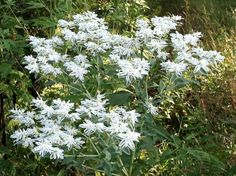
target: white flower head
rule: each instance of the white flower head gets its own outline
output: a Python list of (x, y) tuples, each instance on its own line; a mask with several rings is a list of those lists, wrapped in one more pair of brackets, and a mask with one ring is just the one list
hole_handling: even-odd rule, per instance
[(118, 135), (121, 140), (119, 144), (119, 145), (121, 149), (128, 148), (132, 150), (136, 149), (135, 148), (135, 146), (134, 142), (138, 142), (140, 140), (138, 140), (140, 136), (140, 134), (136, 132), (131, 131), (127, 131), (129, 132), (123, 133), (118, 134)]
[(128, 60), (119, 60), (117, 64), (118, 64), (119, 68), (117, 75), (126, 79), (126, 83), (128, 84), (132, 82), (132, 81), (137, 79), (141, 79), (148, 74), (150, 68), (150, 64), (146, 60), (139, 58), (135, 58), (130, 61)]
[(169, 61), (165, 62), (162, 62), (161, 64), (162, 68), (166, 70), (168, 72), (174, 73), (179, 76), (181, 76), (184, 71), (186, 71), (187, 67), (187, 64), (183, 62), (177, 63)]
[(64, 65), (66, 69), (69, 73), (69, 75), (76, 78), (77, 79), (78, 79), (83, 82), (84, 80), (84, 76), (89, 72), (88, 69), (91, 65), (90, 66), (88, 59), (87, 61), (86, 56), (80, 55), (74, 57), (74, 61), (70, 61), (66, 62), (65, 63)]
[(83, 114), (85, 114), (89, 116), (90, 117), (92, 117), (92, 115), (97, 116), (97, 118), (103, 118), (105, 116), (106, 112), (105, 106), (108, 100), (104, 98), (106, 97), (105, 96), (101, 94), (98, 94), (96, 98), (86, 99), (82, 101), (80, 107), (76, 109), (77, 112), (82, 115)]
[(158, 115), (158, 111), (157, 107), (156, 107), (150, 102), (148, 102), (146, 103), (147, 111), (153, 115), (154, 116)]
[(96, 129), (96, 124), (91, 121), (87, 119), (85, 119), (85, 122), (83, 124), (79, 125), (80, 127), (85, 129), (84, 132), (88, 135), (90, 135), (96, 132), (97, 128)]
[(154, 26), (154, 33), (159, 36), (162, 36), (168, 33), (172, 30), (175, 30), (179, 23), (179, 22), (182, 18), (179, 16), (173, 16), (171, 17), (155, 17), (151, 19), (151, 21)]

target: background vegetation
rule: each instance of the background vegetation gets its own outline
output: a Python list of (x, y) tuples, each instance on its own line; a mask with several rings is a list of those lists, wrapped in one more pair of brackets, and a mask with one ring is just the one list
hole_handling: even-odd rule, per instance
[[(137, 170), (142, 170), (144, 175), (236, 175), (236, 78), (235, 28), (236, 20), (236, 2), (232, 0), (223, 1), (219, 0), (145, 0), (66, 0), (3, 0), (0, 6), (0, 131), (0, 175), (79, 175), (80, 171), (76, 169), (76, 165), (66, 163), (52, 163), (46, 160), (41, 160), (33, 155), (29, 150), (13, 145), (9, 136), (17, 125), (8, 116), (8, 110), (17, 107), (26, 107), (32, 97), (37, 97), (37, 92), (49, 91), (57, 94), (57, 88), (48, 89), (47, 85), (43, 85), (40, 79), (28, 74), (22, 63), (23, 56), (31, 52), (27, 42), (28, 36), (49, 37), (57, 32), (57, 20), (63, 18), (70, 18), (73, 14), (89, 10), (95, 11), (100, 17), (105, 17), (109, 25), (115, 32), (128, 34), (133, 29), (136, 17), (141, 16), (148, 16), (176, 14), (184, 17), (182, 32), (201, 31), (204, 35), (204, 40), (202, 44), (207, 48), (221, 51), (227, 59), (220, 68), (204, 78), (199, 77), (198, 83), (182, 88), (185, 83), (180, 81), (178, 90), (173, 92), (173, 88), (166, 80), (162, 94), (166, 101), (162, 102), (159, 109), (160, 116), (152, 122), (146, 122), (153, 131), (146, 140), (146, 144), (150, 146), (150, 150), (156, 151), (144, 151), (143, 158), (137, 159), (135, 165)], [(149, 156), (148, 152), (156, 152), (156, 156)], [(148, 93), (156, 94), (151, 88)]]

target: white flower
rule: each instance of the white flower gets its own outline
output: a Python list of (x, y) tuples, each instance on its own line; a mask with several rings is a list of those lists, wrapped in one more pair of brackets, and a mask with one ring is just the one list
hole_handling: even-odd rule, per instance
[(58, 25), (63, 28), (65, 28), (69, 27), (69, 28), (74, 26), (73, 22), (69, 22), (65, 20), (60, 19), (62, 20), (58, 20)]
[(151, 41), (147, 43), (147, 45), (150, 49), (152, 52), (156, 52), (154, 51), (158, 52), (162, 51), (167, 45), (167, 42), (163, 40), (151, 39), (153, 40), (149, 40)]
[(88, 64), (88, 59), (87, 61), (86, 56), (80, 55), (74, 57), (74, 62), (72, 61), (66, 62), (64, 65), (67, 70), (68, 71), (70, 72), (69, 75), (78, 79), (83, 82), (84, 80), (84, 75), (88, 73), (89, 72), (88, 69), (90, 66), (90, 64)]
[(154, 33), (152, 29), (148, 27), (146, 28), (141, 28), (137, 31), (136, 32), (135, 36), (136, 34), (136, 36), (140, 41), (145, 43), (149, 41), (154, 37)]
[(41, 131), (46, 134), (58, 134), (56, 133), (60, 132), (61, 127), (53, 122), (54, 121), (47, 121), (47, 123), (44, 123), (44, 126), (40, 128), (39, 127), (40, 131)]
[(85, 123), (81, 124), (80, 127), (85, 129), (85, 133), (88, 135), (90, 135), (96, 132), (102, 133), (106, 128), (104, 124), (102, 123), (93, 123), (92, 121), (85, 119)]
[(132, 150), (136, 149), (135, 148), (135, 146), (134, 142), (138, 142), (138, 138), (140, 137), (140, 134), (136, 132), (130, 131), (129, 131), (125, 133), (118, 134), (118, 136), (121, 140), (119, 144), (119, 145), (121, 149), (128, 148)]
[(184, 41), (188, 44), (192, 45), (193, 46), (197, 46), (198, 43), (200, 38), (202, 37), (202, 34), (199, 32), (195, 32), (197, 33), (189, 34), (184, 35)]
[(138, 19), (136, 22), (136, 26), (139, 28), (148, 28), (149, 26), (149, 21), (144, 19)]
[(75, 128), (69, 125), (65, 125), (67, 126), (64, 126), (65, 131), (66, 129), (66, 133), (67, 133), (74, 136), (75, 135), (78, 133), (78, 129)]
[(81, 119), (80, 116), (81, 114), (77, 112), (73, 112), (75, 113), (71, 113), (66, 116), (66, 118), (70, 119), (73, 123), (74, 122)]
[(110, 54), (109, 57), (111, 61), (118, 62), (120, 60), (120, 56), (116, 54)]
[(153, 106), (153, 104), (149, 102), (147, 103), (146, 104), (146, 105), (148, 109), (147, 109), (149, 113), (150, 113), (154, 116), (158, 115), (158, 112), (157, 107)]
[(186, 61), (191, 61), (193, 58), (192, 54), (188, 52), (184, 51), (179, 52), (177, 53), (177, 57), (176, 57), (175, 61), (179, 62)]
[(13, 141), (17, 143), (17, 144), (21, 144), (25, 142), (23, 141), (28, 138), (30, 138), (36, 135), (37, 131), (35, 128), (27, 128), (29, 129), (24, 130), (26, 129), (22, 129), (22, 130), (20, 129), (14, 132), (10, 137), (16, 140)]
[(70, 149), (76, 145), (76, 142), (73, 136), (68, 134), (62, 133), (61, 135), (60, 133), (60, 137), (64, 140), (62, 140), (63, 145), (66, 145), (68, 149)]
[[(103, 83), (108, 81), (112, 75), (104, 75), (107, 73), (114, 73), (114, 68), (116, 69), (118, 77), (125, 79), (127, 85), (133, 81), (148, 76), (151, 65), (155, 66), (155, 69), (161, 67), (168, 72), (174, 73), (179, 76), (188, 69), (194, 72), (208, 72), (211, 67), (224, 60), (224, 57), (219, 53), (215, 51), (206, 51), (198, 47), (201, 33), (196, 33), (183, 35), (176, 31), (177, 27), (180, 23), (181, 17), (177, 16), (167, 17), (155, 17), (150, 20), (140, 19), (136, 22), (137, 28), (134, 32), (135, 35), (125, 36), (120, 35), (109, 32), (105, 21), (92, 12), (86, 12), (82, 14), (74, 15), (72, 21), (59, 20), (58, 24), (61, 34), (48, 39), (29, 36), (29, 42), (32, 46), (34, 54), (24, 57), (25, 68), (31, 73), (48, 75), (55, 81), (62, 80), (61, 77), (65, 78), (70, 83), (83, 82), (87, 81), (91, 85), (95, 82), (96, 74), (102, 74)], [(118, 144), (121, 149), (135, 149), (135, 142), (139, 141), (140, 134), (134, 130), (138, 119), (141, 115), (134, 110), (127, 110), (126, 107), (115, 107), (109, 106), (108, 101), (104, 95), (98, 94), (96, 97), (82, 100), (83, 101), (73, 103), (59, 99), (53, 99), (52, 96), (48, 102), (41, 99), (34, 99), (32, 102), (32, 111), (18, 110), (12, 110), (12, 117), (20, 122), (22, 127), (20, 130), (16, 130), (11, 136), (15, 144), (19, 144), (31, 148), (33, 152), (43, 157), (47, 155), (52, 159), (64, 159), (64, 152), (75, 149), (80, 149), (87, 137), (82, 134), (91, 135), (91, 140), (95, 139), (98, 135), (101, 137), (105, 136), (110, 138), (112, 144)], [(153, 115), (158, 115), (157, 108), (148, 100), (145, 105), (147, 111)], [(102, 68), (96, 70), (96, 57), (102, 58)], [(97, 92), (90, 85), (91, 94)], [(84, 78), (91, 75), (91, 81)], [(82, 151), (90, 151), (88, 147)], [(116, 85), (112, 86), (112, 92)], [(102, 73), (95, 73), (99, 70)], [(78, 89), (83, 88), (78, 85)], [(120, 85), (122, 89), (126, 87)], [(77, 97), (81, 97), (80, 93)]]
[(60, 99), (55, 99), (57, 100), (53, 100), (52, 104), (54, 111), (55, 114), (59, 117), (61, 118), (59, 119), (63, 119), (70, 116), (69, 113), (72, 109), (74, 107), (74, 103), (68, 102), (70, 101), (65, 102), (67, 101), (63, 101)]
[(179, 23), (178, 20), (179, 22), (182, 18), (179, 16), (174, 16), (170, 17), (155, 17), (151, 19), (151, 21), (154, 26), (154, 33), (159, 36), (165, 35), (166, 34), (170, 32), (170, 30), (176, 29), (176, 28)]
[(92, 53), (94, 56), (96, 53), (100, 53), (105, 52), (105, 49), (101, 46), (103, 45), (100, 45), (94, 42), (88, 41), (90, 42), (85, 43), (86, 49)]
[(189, 50), (190, 46), (197, 46), (199, 40), (201, 36), (201, 33), (199, 32), (196, 33), (183, 35), (177, 32), (175, 33), (170, 34), (173, 47), (174, 47), (174, 50), (182, 52), (185, 51)]
[(219, 52), (215, 51), (205, 51), (201, 48), (197, 47), (198, 48), (193, 48), (192, 50), (195, 55), (201, 59), (204, 59), (208, 61), (213, 63), (222, 62), (224, 60), (224, 56), (222, 56)]
[(45, 38), (38, 38), (33, 36), (29, 36), (29, 40), (31, 45), (35, 48), (36, 47), (43, 45), (43, 44), (45, 40)]
[(31, 138), (27, 137), (25, 139), (24, 137), (24, 141), (23, 139), (21, 143), (23, 146), (24, 147), (34, 147), (34, 144), (35, 140)]
[(20, 129), (16, 131), (9, 137), (13, 138), (15, 143), (20, 143), (18, 142), (25, 138), (26, 135), (27, 137), (25, 130), (24, 129), (22, 130)]
[(171, 38), (172, 45), (174, 48), (174, 50), (179, 51), (186, 51), (190, 48), (189, 47), (185, 41), (184, 40), (184, 36), (181, 34), (177, 32), (175, 33), (170, 34)]
[(130, 130), (130, 127), (129, 129), (128, 124), (120, 121), (116, 121), (115, 123), (114, 121), (109, 124), (111, 125), (106, 128), (106, 131), (111, 133), (112, 134), (117, 134), (124, 133)]
[(78, 137), (80, 138), (76, 138), (75, 141), (76, 145), (74, 146), (79, 149), (80, 149), (85, 142), (81, 139), (83, 138)]
[(55, 110), (50, 106), (45, 105), (42, 109), (41, 114), (46, 116), (48, 118), (52, 116), (54, 113), (55, 115)]
[(86, 31), (89, 33), (99, 30), (107, 30), (107, 26), (105, 24), (104, 19), (101, 19), (96, 16), (98, 15), (93, 12), (89, 12), (89, 11), (82, 14), (78, 14), (73, 16), (74, 20), (74, 24), (75, 23), (77, 27), (78, 25), (79, 30)]
[(47, 64), (41, 65), (41, 69), (43, 73), (48, 74), (53, 74), (54, 76), (58, 75), (62, 73), (60, 68), (55, 68), (55, 67), (51, 65), (46, 63)]
[(60, 109), (62, 108), (65, 109), (68, 113), (71, 109), (72, 111), (72, 109), (74, 105), (75, 104), (68, 101), (66, 102), (67, 101), (63, 101), (60, 99), (56, 99), (54, 100), (53, 100), (52, 104), (55, 109)]
[(140, 114), (135, 112), (135, 110), (131, 110), (133, 111), (127, 111), (121, 115), (124, 117), (122, 117), (123, 119), (124, 120), (128, 123), (132, 125), (133, 127), (138, 120), (138, 117), (142, 116)]
[(56, 52), (51, 53), (48, 57), (48, 61), (55, 61), (53, 62), (58, 63), (61, 59), (62, 61), (62, 58), (60, 54)]
[(36, 142), (36, 147), (33, 148), (33, 152), (36, 153), (37, 153), (42, 157), (44, 157), (47, 153), (51, 153), (53, 150), (53, 149), (52, 145), (48, 142)]
[(208, 65), (209, 67), (209, 61), (205, 59), (202, 59), (198, 61), (194, 64), (196, 65), (194, 69), (194, 72), (198, 72), (202, 69), (206, 72), (210, 71), (209, 70)]
[(133, 80), (138, 79), (142, 79), (144, 75), (145, 76), (148, 75), (149, 70), (150, 68), (150, 64), (146, 60), (138, 58), (135, 58), (130, 61), (128, 60), (119, 60), (117, 64), (118, 64), (119, 68), (117, 75), (126, 79), (126, 83), (128, 84), (132, 82)]
[(37, 108), (42, 110), (43, 109), (47, 106), (45, 101), (44, 101), (40, 98), (36, 98), (38, 99), (33, 99), (31, 103), (33, 107)]
[(148, 73), (150, 69), (150, 65), (148, 61), (140, 58), (134, 58), (132, 61), (132, 66), (133, 64), (134, 68), (136, 68), (142, 76), (144, 75), (148, 75)]
[(69, 29), (65, 28), (64, 27), (61, 31), (61, 33), (62, 33), (65, 40), (73, 43), (71, 44), (74, 44), (77, 40), (77, 34)]
[(95, 127), (96, 125), (96, 131), (100, 132), (101, 134), (106, 128), (106, 126), (102, 123), (96, 123)]
[(30, 126), (35, 124), (35, 120), (34, 122), (33, 118), (35, 114), (34, 112), (26, 112), (26, 113), (22, 110), (11, 110), (12, 114), (13, 113), (12, 117), (16, 118), (14, 119), (21, 121), (19, 122), (27, 126)]
[(92, 122), (89, 120), (85, 119), (85, 122), (83, 124), (79, 125), (80, 127), (85, 129), (84, 132), (88, 135), (89, 135), (93, 134), (96, 130), (96, 124)]
[(35, 153), (37, 153), (42, 157), (43, 157), (47, 154), (50, 154), (50, 159), (63, 159), (64, 157), (63, 150), (56, 147), (54, 147), (47, 141), (43, 141), (45, 142), (36, 142), (36, 147), (34, 147), (32, 151)]
[(64, 44), (63, 40), (59, 37), (57, 36), (53, 36), (51, 40), (52, 40), (52, 44), (56, 45), (57, 46), (63, 46)]
[(163, 68), (164, 69), (168, 72), (173, 72), (177, 74), (175, 75), (181, 76), (182, 74), (182, 72), (186, 71), (187, 67), (187, 64), (182, 62), (178, 63), (173, 62), (169, 61), (165, 62), (162, 62), (161, 65)]
[(63, 159), (64, 157), (64, 151), (63, 150), (56, 147), (54, 147), (52, 151), (50, 153), (50, 159)]
[(114, 50), (110, 53), (113, 55), (117, 55), (121, 57), (129, 57), (134, 54), (134, 50), (132, 48), (123, 46), (114, 46), (113, 49)]
[(106, 96), (99, 94), (98, 94), (96, 98), (86, 99), (82, 101), (81, 100), (81, 104), (79, 108), (75, 110), (78, 112), (78, 113), (82, 115), (83, 114), (87, 114), (90, 118), (93, 114), (94, 115), (98, 117), (101, 118), (107, 113), (105, 113), (106, 111), (105, 106), (107, 101), (108, 100), (103, 98)]
[(24, 59), (24, 63), (28, 64), (25, 66), (26, 69), (29, 70), (29, 73), (39, 73), (39, 66), (37, 62), (37, 58), (36, 60), (33, 56), (29, 55), (31, 56), (25, 56)]
[(43, 141), (47, 140), (45, 141), (50, 141), (51, 144), (61, 145), (65, 145), (63, 143), (63, 139), (61, 138), (59, 134), (60, 134), (63, 132), (59, 130), (55, 133), (47, 134), (48, 133), (44, 133), (42, 130), (42, 132), (37, 140), (39, 141)]

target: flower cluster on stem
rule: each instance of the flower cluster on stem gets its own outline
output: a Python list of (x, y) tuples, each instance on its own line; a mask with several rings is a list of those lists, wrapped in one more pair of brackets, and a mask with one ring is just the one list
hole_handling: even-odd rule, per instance
[[(42, 75), (48, 75), (52, 79), (66, 76), (75, 83), (81, 84), (89, 98), (74, 103), (60, 99), (53, 99), (45, 101), (39, 98), (32, 101), (32, 111), (27, 111), (20, 109), (12, 110), (12, 117), (19, 121), (23, 125), (20, 129), (15, 131), (11, 136), (16, 144), (20, 144), (26, 147), (30, 147), (34, 153), (36, 153), (43, 157), (47, 155), (52, 159), (63, 159), (66, 151), (82, 149), (86, 142), (86, 137), (90, 139), (93, 136), (102, 135), (109, 136), (121, 150), (128, 149), (135, 150), (135, 143), (139, 141), (141, 134), (134, 129), (141, 115), (134, 110), (130, 110), (130, 107), (116, 107), (110, 106), (108, 100), (104, 94), (96, 93), (96, 96), (91, 96), (90, 92), (85, 88), (85, 84), (92, 79), (94, 74), (98, 75), (96, 78), (99, 92), (101, 88), (102, 80), (112, 75), (102, 75), (100, 66), (112, 68), (117, 78), (112, 79), (123, 79), (124, 86), (128, 86), (135, 81), (145, 78), (148, 82), (149, 74), (152, 71), (153, 61), (166, 73), (171, 73), (175, 74), (179, 77), (183, 76), (185, 72), (201, 73), (205, 73), (209, 71), (211, 67), (224, 60), (224, 58), (218, 51), (205, 51), (199, 45), (202, 35), (198, 32), (184, 35), (176, 31), (181, 23), (181, 17), (177, 16), (161, 17), (155, 17), (150, 20), (144, 19), (137, 19), (137, 30), (130, 36), (126, 36), (110, 33), (104, 19), (98, 18), (96, 14), (92, 12), (84, 12), (86, 13), (76, 15), (69, 21), (61, 19), (57, 22), (60, 29), (60, 34), (49, 39), (39, 38), (32, 36), (29, 37), (29, 42), (33, 49), (33, 54), (24, 57), (25, 68), (31, 73)], [(145, 109), (154, 116), (158, 114), (157, 109), (152, 103), (148, 102), (147, 81), (146, 88)]]

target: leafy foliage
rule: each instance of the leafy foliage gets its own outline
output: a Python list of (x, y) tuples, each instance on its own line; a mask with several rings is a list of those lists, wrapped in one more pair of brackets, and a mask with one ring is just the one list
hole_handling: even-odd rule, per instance
[[(113, 31), (130, 35), (134, 28), (136, 16), (148, 16), (172, 14), (180, 14), (185, 18), (183, 31), (191, 32), (194, 28), (204, 33), (206, 37), (203, 44), (209, 48), (222, 51), (227, 58), (221, 69), (207, 78), (199, 77), (197, 82), (191, 82), (191, 86), (185, 86), (190, 83), (188, 79), (184, 80), (172, 78), (149, 85), (148, 93), (163, 100), (155, 102), (159, 106), (159, 115), (154, 119), (147, 115), (142, 125), (138, 127), (143, 133), (142, 146), (138, 144), (133, 165), (133, 175), (232, 175), (236, 174), (235, 163), (235, 62), (234, 34), (235, 20), (234, 12), (235, 2), (231, 1), (232, 10), (225, 2), (218, 1), (200, 1), (188, 0), (184, 1), (162, 0), (154, 1), (150, 0), (144, 1), (98, 0), (94, 1), (90, 0), (86, 1), (82, 0), (70, 1), (57, 0), (53, 1), (47, 0), (4, 0), (0, 7), (0, 94), (3, 95), (5, 115), (0, 117), (6, 119), (6, 141), (5, 145), (0, 139), (0, 175), (39, 175), (72, 175), (84, 173), (88, 175), (102, 175), (101, 170), (105, 171), (108, 175), (117, 170), (122, 170), (112, 164), (111, 156), (118, 156), (114, 148), (105, 148), (102, 152), (101, 157), (105, 161), (95, 169), (84, 167), (82, 163), (88, 163), (90, 158), (81, 158), (67, 157), (62, 163), (52, 162), (46, 159), (41, 160), (28, 150), (12, 144), (9, 135), (19, 125), (16, 121), (8, 119), (8, 110), (16, 106), (25, 108), (33, 97), (37, 97), (37, 93), (42, 93), (44, 97), (48, 98), (56, 96), (76, 102), (82, 100), (77, 89), (72, 89), (72, 95), (68, 95), (68, 88), (61, 84), (56, 85), (50, 81), (43, 85), (46, 79), (29, 75), (22, 64), (22, 57), (31, 53), (26, 40), (29, 35), (44, 37), (49, 37), (58, 32), (57, 20), (63, 18), (70, 18), (73, 14), (91, 10), (96, 12), (100, 17), (105, 17)], [(130, 92), (122, 88), (109, 95), (109, 102), (113, 105), (125, 105), (137, 98)], [(103, 89), (115, 89), (113, 79), (102, 83)], [(94, 86), (90, 86), (89, 91), (95, 91)], [(124, 163), (128, 163), (129, 159), (127, 156)], [(136, 106), (141, 106), (141, 102), (137, 102)], [(4, 135), (2, 128), (0, 134)]]

